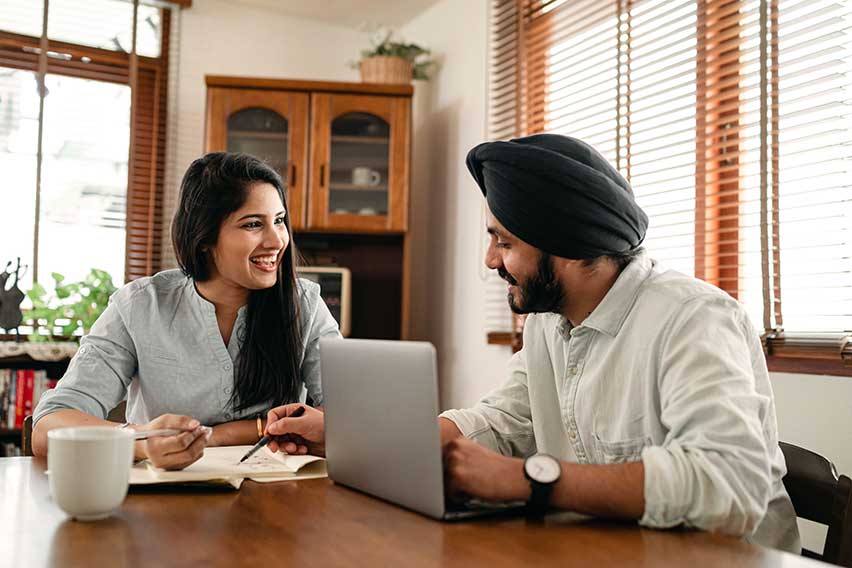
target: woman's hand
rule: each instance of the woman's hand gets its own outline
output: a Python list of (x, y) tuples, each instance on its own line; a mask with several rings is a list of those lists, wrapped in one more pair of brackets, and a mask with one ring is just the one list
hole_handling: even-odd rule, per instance
[[(321, 456), (325, 456), (324, 427), (324, 415), (322, 411), (300, 403), (294, 403), (274, 408), (268, 412), (265, 434), (273, 436), (273, 440), (267, 445), (271, 451), (280, 451), (293, 454), (309, 454)], [(304, 414), (297, 417), (290, 417), (298, 408), (304, 408)]]
[(199, 421), (186, 416), (164, 414), (146, 424), (133, 427), (138, 431), (147, 431), (161, 429), (177, 429), (185, 432), (173, 436), (153, 437), (139, 443), (143, 445), (145, 457), (156, 467), (171, 470), (182, 469), (193, 463), (203, 456), (204, 449), (208, 443), (212, 430), (200, 424)]

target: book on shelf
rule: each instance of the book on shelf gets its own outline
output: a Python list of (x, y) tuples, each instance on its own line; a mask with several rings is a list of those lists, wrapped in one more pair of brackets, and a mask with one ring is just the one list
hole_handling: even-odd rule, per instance
[(32, 414), (41, 396), (45, 391), (55, 387), (57, 380), (48, 378), (45, 369), (19, 369), (1, 368), (0, 373), (0, 429), (20, 429), (23, 425), (24, 418)]

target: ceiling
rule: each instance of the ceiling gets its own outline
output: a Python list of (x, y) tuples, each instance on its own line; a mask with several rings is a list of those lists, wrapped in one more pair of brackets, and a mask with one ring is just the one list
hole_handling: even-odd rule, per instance
[(300, 0), (237, 0), (241, 3), (281, 13), (323, 21), (333, 24), (357, 29), (365, 25), (380, 25), (397, 28), (407, 23), (431, 6), (437, 3), (441, 0), (314, 0), (310, 1)]

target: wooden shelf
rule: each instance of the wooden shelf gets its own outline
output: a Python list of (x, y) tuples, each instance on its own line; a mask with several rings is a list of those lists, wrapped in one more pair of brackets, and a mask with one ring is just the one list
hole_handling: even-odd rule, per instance
[(286, 141), (288, 138), (288, 134), (284, 133), (254, 131), (228, 130), (227, 134), (228, 138), (232, 137), (246, 139), (253, 139), (276, 140)]
[(347, 143), (370, 144), (382, 144), (387, 145), (390, 141), (389, 137), (365, 136), (354, 136), (335, 135), (331, 136), (331, 143)]
[(386, 185), (372, 186), (360, 185), (348, 183), (333, 183), (329, 186), (331, 190), (354, 191), (383, 192), (387, 193), (388, 189)]
[(333, 179), (351, 179), (351, 170), (358, 167), (366, 167), (385, 172), (389, 171), (389, 166), (386, 158), (357, 156), (340, 156), (336, 155), (331, 163), (332, 166), (331, 170), (332, 174), (336, 174)]

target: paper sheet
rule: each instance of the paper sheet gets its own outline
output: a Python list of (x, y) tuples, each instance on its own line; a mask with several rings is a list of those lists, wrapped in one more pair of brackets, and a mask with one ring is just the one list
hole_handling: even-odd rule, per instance
[(221, 480), (234, 485), (235, 481), (247, 478), (262, 482), (318, 478), (327, 476), (324, 457), (305, 455), (289, 455), (271, 452), (267, 448), (263, 448), (241, 465), (239, 461), (252, 446), (207, 447), (203, 457), (183, 470), (173, 471), (162, 470), (144, 462), (135, 466), (131, 472), (130, 484), (172, 483)]

